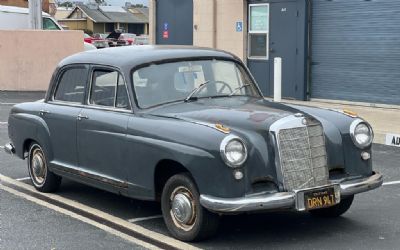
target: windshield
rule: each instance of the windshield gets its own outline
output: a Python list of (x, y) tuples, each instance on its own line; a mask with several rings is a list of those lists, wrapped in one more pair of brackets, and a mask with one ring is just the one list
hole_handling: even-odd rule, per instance
[(43, 25), (42, 23), (43, 27), (43, 30), (60, 30), (60, 29), (54, 22), (54, 21), (49, 18), (43, 17)]
[(202, 84), (206, 83), (202, 88), (195, 92), (191, 99), (197, 98), (230, 96), (233, 92), (233, 96), (245, 96), (261, 97), (255, 85), (249, 76), (241, 66), (234, 62), (222, 60), (200, 60), (198, 61), (183, 61), (170, 63), (156, 64), (141, 68), (133, 72), (133, 83), (139, 107), (146, 108), (165, 103), (176, 101), (184, 100), (197, 88)]

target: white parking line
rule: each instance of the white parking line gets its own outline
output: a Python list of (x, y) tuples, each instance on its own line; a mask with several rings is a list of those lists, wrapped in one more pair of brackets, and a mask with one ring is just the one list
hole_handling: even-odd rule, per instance
[(31, 196), (25, 194), (8, 187), (0, 185), (0, 189), (1, 189), (15, 195), (35, 203), (71, 217), (78, 220), (94, 226), (102, 230), (119, 237), (148, 249), (159, 249), (159, 248), (151, 244), (138, 239), (120, 232), (114, 229), (108, 227), (102, 224), (97, 222), (75, 213), (70, 211), (48, 203)]
[(162, 218), (162, 215), (157, 215), (153, 216), (144, 217), (129, 219), (128, 221), (132, 223), (134, 223), (142, 221), (150, 220), (155, 219)]
[(18, 178), (15, 180), (19, 181), (28, 180), (31, 178), (29, 177), (24, 177), (22, 178)]
[(12, 103), (0, 102), (0, 105), (15, 105), (19, 103)]
[(4, 122), (0, 121), (0, 125), (7, 125), (8, 123), (9, 122)]
[(384, 181), (383, 186), (388, 185), (395, 185), (400, 184), (400, 181), (393, 181), (389, 182), (385, 182)]
[[(197, 250), (198, 248), (192, 245), (175, 239), (151, 230), (147, 229), (142, 226), (132, 223), (120, 218), (70, 199), (65, 198), (60, 195), (49, 193), (40, 193), (40, 196), (45, 197), (58, 202), (85, 212), (91, 215), (95, 215), (107, 221), (149, 238), (176, 248), (183, 249), (190, 249)], [(156, 246), (126, 234), (79, 214), (34, 197), (4, 185), (9, 184), (14, 185), (20, 189), (39, 194), (32, 186), (0, 174), (0, 188), (6, 191), (39, 204), (77, 219), (100, 228), (105, 231), (136, 243), (150, 249), (157, 248)]]

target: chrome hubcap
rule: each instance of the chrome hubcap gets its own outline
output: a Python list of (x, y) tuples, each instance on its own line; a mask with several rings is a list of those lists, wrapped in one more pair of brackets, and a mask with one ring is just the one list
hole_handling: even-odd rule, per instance
[(186, 195), (180, 193), (176, 195), (175, 196), (172, 202), (172, 211), (175, 218), (177, 220), (181, 223), (185, 224), (189, 222), (193, 215), (192, 211), (192, 207), (191, 203), (189, 199)]
[(44, 184), (46, 178), (47, 170), (46, 162), (43, 154), (40, 148), (36, 147), (34, 147), (31, 152), (30, 162), (31, 176), (33, 181), (36, 186), (40, 186)]
[(194, 226), (196, 219), (196, 212), (193, 196), (187, 188), (180, 186), (175, 189), (172, 193), (170, 197), (170, 201), (171, 207), (170, 213), (173, 221), (176, 226), (186, 231), (191, 230)]

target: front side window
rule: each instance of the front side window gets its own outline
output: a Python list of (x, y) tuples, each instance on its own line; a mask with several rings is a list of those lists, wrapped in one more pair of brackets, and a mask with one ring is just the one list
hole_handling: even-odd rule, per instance
[(53, 100), (58, 101), (68, 102), (75, 103), (79, 103), (79, 104), (83, 102), (85, 89), (87, 78), (87, 73), (88, 73), (86, 68), (71, 68), (64, 71), (59, 79), (56, 90), (54, 95)]
[(269, 27), (269, 4), (249, 4), (249, 17), (248, 52), (248, 57), (255, 59), (268, 59)]
[(258, 90), (245, 70), (239, 65), (233, 61), (217, 60), (201, 60), (197, 61), (184, 61), (151, 65), (134, 71), (132, 76), (135, 91), (139, 107), (146, 108), (165, 103), (183, 100), (188, 97), (191, 92), (205, 82), (205, 85), (196, 94), (196, 98), (211, 98), (242, 95), (260, 97)]
[(59, 26), (57, 26), (55, 22), (52, 19), (44, 17), (43, 20), (43, 30), (60, 30)]
[(94, 105), (115, 108), (129, 109), (130, 108), (128, 95), (124, 80), (121, 74), (115, 71), (105, 70), (95, 70), (92, 75), (92, 84), (90, 92), (89, 104)]

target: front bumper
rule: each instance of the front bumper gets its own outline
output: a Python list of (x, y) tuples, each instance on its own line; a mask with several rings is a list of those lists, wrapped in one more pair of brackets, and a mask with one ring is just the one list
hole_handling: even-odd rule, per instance
[[(256, 194), (238, 198), (220, 198), (207, 195), (200, 195), (200, 202), (202, 206), (211, 211), (218, 213), (234, 213), (280, 209), (288, 209), (296, 207), (296, 196), (295, 192), (277, 192), (279, 193), (265, 194), (266, 193)], [(383, 182), (383, 178), (382, 174), (374, 172), (370, 177), (340, 182), (333, 182), (332, 184), (340, 184), (340, 195), (343, 197), (371, 190), (380, 187)]]

